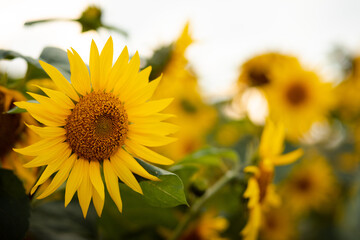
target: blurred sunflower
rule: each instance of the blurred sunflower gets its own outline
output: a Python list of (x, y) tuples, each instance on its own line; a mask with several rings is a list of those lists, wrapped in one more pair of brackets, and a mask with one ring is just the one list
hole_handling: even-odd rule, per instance
[(36, 125), (36, 121), (27, 113), (15, 114), (6, 114), (7, 111), (14, 107), (14, 102), (26, 100), (26, 99), (20, 92), (0, 86), (0, 153), (1, 167), (4, 168), (13, 170), (16, 175), (23, 181), (27, 193), (36, 180), (38, 169), (27, 169), (23, 167), (24, 163), (30, 160), (28, 157), (20, 155), (11, 150), (15, 147), (23, 147), (33, 143), (38, 140), (36, 135), (27, 128), (24, 123)]
[(279, 197), (275, 192), (275, 187), (272, 183), (274, 172), (274, 166), (277, 166), (289, 164), (297, 160), (303, 153), (303, 149), (298, 149), (288, 153), (282, 154), (284, 147), (284, 139), (285, 133), (282, 125), (275, 125), (270, 119), (266, 124), (262, 134), (259, 149), (259, 153), (260, 161), (258, 166), (249, 166), (244, 169), (245, 172), (253, 174), (248, 181), (247, 187), (243, 196), (248, 199), (248, 203), (249, 217), (246, 225), (241, 233), (243, 239), (250, 240), (257, 239), (258, 233), (263, 221), (263, 213), (274, 207), (279, 207), (281, 202)]
[(252, 58), (246, 62), (241, 66), (241, 71), (240, 75), (238, 79), (238, 84), (240, 88), (247, 87), (265, 87), (269, 85), (273, 82), (274, 78), (273, 73), (278, 69), (284, 69), (282, 70), (300, 68), (300, 64), (295, 57), (285, 55), (271, 52), (256, 56)]
[(32, 193), (52, 175), (56, 173), (51, 183), (38, 197), (39, 199), (47, 197), (66, 181), (65, 206), (67, 206), (76, 192), (85, 218), (92, 197), (97, 214), (101, 215), (105, 199), (104, 186), (100, 171), (102, 165), (107, 190), (121, 212), (122, 206), (118, 183), (118, 178), (135, 191), (142, 194), (142, 190), (133, 173), (154, 181), (159, 179), (148, 173), (133, 157), (138, 157), (152, 163), (167, 165), (173, 163), (173, 161), (147, 148), (168, 144), (175, 139), (165, 136), (178, 130), (177, 126), (163, 122), (169, 115), (159, 113), (171, 103), (172, 99), (165, 99), (154, 101), (149, 101), (159, 82), (160, 78), (149, 83), (148, 79), (151, 69), (150, 67), (139, 72), (140, 60), (138, 53), (133, 56), (129, 63), (129, 55), (126, 46), (113, 66), (113, 42), (110, 36), (100, 55), (94, 40), (91, 44), (90, 57), (90, 76), (87, 67), (79, 55), (74, 49), (68, 52), (71, 74), (71, 84), (66, 80), (56, 68), (44, 62), (39, 62), (56, 85), (59, 91), (41, 88), (48, 97), (36, 94), (28, 93), (40, 103), (20, 102), (14, 104), (26, 110), (35, 118), (47, 127), (28, 126), (43, 139), (32, 145), (15, 151), (25, 155), (36, 157), (24, 166), (29, 167), (47, 166), (30, 193)]
[(216, 128), (215, 138), (216, 142), (221, 146), (226, 147), (230, 147), (237, 143), (238, 141), (241, 137), (243, 133), (242, 129), (238, 126), (236, 124), (230, 123), (224, 123), (219, 126), (217, 130)]
[(337, 109), (343, 119), (350, 121), (357, 120), (360, 116), (360, 93), (359, 95), (360, 87), (360, 56), (353, 59), (352, 68), (350, 72), (344, 80), (335, 88), (335, 92), (338, 97), (338, 102)]
[(291, 214), (287, 208), (281, 207), (268, 209), (270, 210), (266, 212), (265, 211), (264, 215), (260, 233), (260, 238), (264, 240), (287, 240), (294, 239), (296, 235), (295, 222)]
[(269, 115), (272, 120), (276, 122), (281, 122), (285, 127), (287, 136), (290, 140), (295, 141), (302, 137), (311, 127), (313, 123), (326, 121), (326, 118), (329, 112), (335, 105), (335, 97), (332, 90), (332, 84), (321, 82), (319, 78), (315, 73), (299, 69), (296, 71), (288, 71), (282, 70), (275, 73), (276, 79), (271, 86), (265, 90), (265, 94), (268, 101), (269, 109)]
[(190, 226), (188, 231), (186, 231), (182, 237), (179, 238), (182, 240), (224, 240), (228, 239), (220, 236), (220, 233), (225, 231), (228, 227), (229, 223), (226, 218), (217, 215), (216, 211), (212, 210), (205, 212), (192, 226)]
[(176, 160), (180, 159), (199, 148), (204, 146), (206, 134), (215, 123), (217, 115), (216, 110), (204, 102), (198, 88), (197, 78), (189, 68), (189, 64), (185, 54), (187, 49), (193, 41), (189, 32), (189, 23), (184, 28), (181, 35), (174, 44), (170, 54), (169, 62), (168, 60), (163, 71), (163, 78), (154, 95), (154, 99), (159, 99), (172, 96), (175, 98), (172, 104), (166, 109), (166, 113), (175, 114), (176, 118), (170, 120), (182, 129), (175, 135), (179, 140), (174, 143), (170, 144), (165, 148), (157, 149)]
[(323, 157), (319, 156), (312, 156), (314, 157), (307, 158), (292, 170), (288, 179), (285, 180), (283, 185), (281, 188), (281, 192), (284, 200), (293, 211), (296, 214), (303, 214), (311, 210), (317, 210), (319, 211), (324, 210), (331, 205), (329, 205), (336, 195), (336, 181), (331, 167)]

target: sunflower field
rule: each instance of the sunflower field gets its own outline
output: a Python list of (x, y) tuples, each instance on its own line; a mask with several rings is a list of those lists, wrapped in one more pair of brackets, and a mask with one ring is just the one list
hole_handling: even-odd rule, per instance
[[(205, 63), (213, 63), (204, 67), (219, 84), (229, 75), (218, 71), (216, 67), (232, 62), (237, 71), (224, 91), (215, 89), (212, 94), (206, 93), (207, 75), (198, 74), (199, 65), (189, 52), (196, 45), (207, 44), (196, 38), (195, 26), (191, 20), (183, 21), (171, 41), (161, 41), (152, 46), (150, 52), (130, 39), (137, 31), (127, 28), (127, 21), (147, 25), (147, 18), (137, 14), (137, 9), (108, 3), (113, 9), (91, 4), (85, 0), (84, 9), (71, 17), (40, 15), (49, 17), (27, 20), (20, 25), (27, 34), (34, 33), (46, 42), (59, 36), (67, 38), (66, 28), (76, 29), (77, 39), (68, 38), (69, 46), (43, 46), (38, 56), (20, 50), (33, 48), (31, 39), (10, 40), (28, 48), (15, 48), (0, 46), (0, 240), (7, 240), (154, 240), (230, 240), (234, 239), (255, 240), (295, 240), (300, 239), (360, 240), (360, 115), (360, 52), (335, 44), (325, 57), (328, 61), (327, 71), (322, 71), (293, 52), (259, 47), (244, 57), (242, 61), (224, 59), (232, 55), (224, 42), (217, 42), (216, 51), (222, 55), (214, 56), (204, 48), (200, 51)], [(118, 17), (125, 11), (131, 12), (121, 26), (105, 17), (108, 10)], [(212, 18), (226, 18), (226, 11), (220, 7), (217, 12), (208, 12)], [(34, 1), (34, 5), (23, 2), (23, 15), (35, 8), (40, 1)], [(227, 27), (215, 24), (207, 29), (221, 35)], [(6, 9), (14, 9), (12, 4), (0, 1), (0, 14), (5, 14)], [(247, 13), (257, 18), (267, 10), (258, 5), (258, 12)], [(309, 34), (301, 41), (315, 42), (322, 39)], [(183, 11), (184, 4), (172, 4), (175, 13)], [(147, 17), (163, 13), (164, 20), (172, 18), (159, 9)], [(12, 39), (11, 30), (2, 34), (3, 39)], [(157, 34), (156, 25), (148, 29), (146, 33)], [(247, 36), (243, 36), (244, 43), (238, 41), (235, 45), (246, 45)], [(261, 29), (252, 29), (254, 40)], [(256, 19), (249, 19), (246, 25), (257, 24)], [(42, 26), (48, 26), (51, 32), (42, 31)], [(354, 34), (359, 47), (360, 34)], [(263, 18), (264, 32), (269, 27)], [(51, 3), (44, 3), (44, 11)]]

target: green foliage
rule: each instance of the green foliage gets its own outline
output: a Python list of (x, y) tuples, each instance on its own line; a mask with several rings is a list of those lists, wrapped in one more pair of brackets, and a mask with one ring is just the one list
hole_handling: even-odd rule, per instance
[(39, 59), (50, 64), (57, 68), (64, 76), (66, 78), (70, 81), (70, 68), (69, 63), (66, 52), (58, 48), (52, 47), (47, 47), (43, 49), (38, 60), (21, 54), (14, 51), (6, 50), (0, 50), (0, 60), (2, 59), (7, 60), (11, 60), (16, 58), (20, 58), (24, 59), (27, 63), (27, 70), (24, 79), (17, 79), (17, 81), (12, 84), (14, 86), (7, 86), (10, 88), (15, 88), (19, 90), (25, 94), (26, 88), (26, 82), (32, 79), (48, 78), (47, 74), (46, 74), (39, 63)]
[(200, 196), (204, 194), (207, 189), (216, 181), (227, 171), (236, 167), (240, 164), (240, 160), (237, 153), (234, 150), (222, 148), (211, 148), (209, 147), (195, 152), (187, 156), (169, 169), (180, 176), (184, 183), (186, 196), (190, 203)]
[(66, 79), (70, 80), (70, 66), (67, 54), (65, 51), (59, 48), (53, 47), (45, 47), (40, 55), (39, 60), (41, 60), (53, 66), (59, 70), (63, 75)]
[(102, 15), (102, 11), (99, 7), (95, 6), (88, 6), (82, 13), (80, 17), (75, 19), (59, 18), (51, 18), (25, 22), (24, 26), (30, 26), (35, 25), (40, 23), (44, 23), (56, 21), (66, 21), (77, 22), (81, 25), (82, 29), (82, 33), (93, 30), (96, 31), (100, 28), (104, 28), (109, 30), (114, 31), (126, 37), (128, 36), (127, 32), (121, 29), (114, 26), (104, 24), (101, 19)]
[(10, 170), (0, 169), (0, 233), (1, 239), (10, 239), (14, 240), (23, 238), (29, 226), (30, 209), (29, 200), (28, 196), (25, 194), (25, 190), (20, 180)]
[(44, 202), (33, 208), (31, 212), (30, 225), (28, 236), (30, 239), (43, 240), (53, 239), (54, 240), (68, 239), (85, 240), (93, 240), (98, 239), (97, 236), (96, 219), (97, 217), (93, 207), (90, 207), (86, 220), (84, 219), (78, 202), (73, 200), (65, 209), (63, 200), (59, 201)]
[(151, 206), (158, 207), (174, 207), (183, 204), (187, 204), (184, 192), (184, 187), (182, 182), (180, 178), (175, 174), (149, 164), (137, 158), (137, 160), (141, 166), (151, 174), (158, 177), (162, 181), (141, 181), (140, 184), (144, 194), (144, 198)]
[(110, 200), (110, 196), (106, 194), (106, 199), (102, 217), (98, 219), (99, 230), (100, 238), (105, 240), (116, 239), (159, 239), (160, 237), (158, 231), (157, 226), (161, 226), (165, 228), (171, 229), (175, 227), (177, 223), (177, 219), (172, 208), (153, 207), (149, 204), (146, 199), (142, 197), (124, 184), (120, 184), (120, 190), (124, 208), (122, 213), (119, 213), (115, 204)]
[(207, 166), (219, 166), (224, 162), (230, 162), (231, 164), (235, 164), (239, 161), (238, 156), (236, 152), (230, 149), (220, 148), (205, 148), (187, 156), (178, 163), (180, 165), (189, 165), (187, 164), (194, 165), (192, 164), (198, 165)]
[(152, 68), (151, 75), (150, 73), (149, 80), (151, 81), (159, 77), (164, 70), (171, 57), (173, 49), (173, 44), (169, 44), (169, 45), (158, 48), (160, 49), (155, 50), (151, 58), (150, 58), (146, 60), (146, 67), (151, 66)]

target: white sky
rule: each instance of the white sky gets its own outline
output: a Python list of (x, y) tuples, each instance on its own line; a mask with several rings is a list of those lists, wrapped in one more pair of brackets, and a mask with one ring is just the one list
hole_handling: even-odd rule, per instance
[[(33, 57), (38, 57), (43, 47), (54, 46), (66, 49), (72, 47), (86, 60), (88, 59), (91, 39), (94, 38), (101, 49), (110, 34), (106, 32), (80, 34), (80, 26), (70, 22), (47, 23), (31, 27), (23, 27), (25, 21), (52, 17), (77, 18), (87, 5), (94, 3), (101, 6), (103, 10), (103, 21), (108, 24), (115, 25), (128, 31), (130, 37), (126, 39), (115, 33), (112, 34), (114, 41), (115, 53), (119, 54), (124, 45), (128, 45), (130, 52), (138, 50), (141, 56), (149, 56), (153, 50), (162, 44), (171, 42), (178, 36), (186, 22), (190, 21), (192, 34), (197, 41), (188, 51), (188, 57), (198, 73), (203, 90), (208, 94), (215, 94), (229, 89), (236, 79), (238, 66), (252, 55), (272, 50), (297, 55), (305, 65), (318, 70), (323, 74), (331, 73), (327, 60), (328, 54), (337, 43), (357, 52), (360, 48), (360, 0), (256, 0), (251, 1), (231, 0), (214, 1), (206, 0), (138, 0), (126, 1), (104, 0), (89, 1), (83, 0), (64, 0), (60, 1), (38, 0), (0, 0), (0, 48), (15, 50)], [(9, 69), (14, 68), (6, 65)]]

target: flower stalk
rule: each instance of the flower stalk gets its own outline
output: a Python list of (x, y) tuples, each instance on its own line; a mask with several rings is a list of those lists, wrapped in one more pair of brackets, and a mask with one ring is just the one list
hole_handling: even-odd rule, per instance
[(171, 235), (170, 240), (175, 240), (179, 239), (184, 231), (192, 220), (197, 216), (201, 209), (208, 200), (222, 189), (228, 183), (239, 176), (241, 168), (241, 164), (239, 164), (233, 169), (229, 170), (213, 185), (193, 204), (189, 211), (185, 216), (182, 221), (178, 224), (174, 231), (172, 237)]

